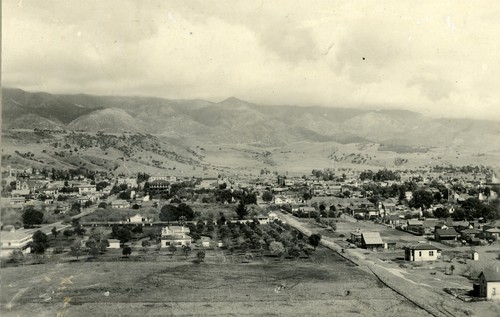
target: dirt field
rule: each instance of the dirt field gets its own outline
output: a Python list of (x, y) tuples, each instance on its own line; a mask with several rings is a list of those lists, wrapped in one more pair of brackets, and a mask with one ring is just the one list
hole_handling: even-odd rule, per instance
[(321, 316), (325, 315), (350, 316), (427, 316), (424, 312), (382, 284), (372, 275), (354, 266), (323, 247), (312, 259), (286, 260), (282, 262), (271, 261), (266, 264), (259, 261), (251, 263), (212, 263), (207, 256), (207, 263), (196, 264), (190, 261), (170, 261), (159, 258), (152, 262), (138, 261), (83, 262), (58, 264), (45, 264), (2, 268), (2, 316), (162, 316), (168, 315), (183, 316)]

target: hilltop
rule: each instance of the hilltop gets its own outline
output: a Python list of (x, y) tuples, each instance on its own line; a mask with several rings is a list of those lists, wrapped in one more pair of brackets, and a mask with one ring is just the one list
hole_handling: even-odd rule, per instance
[[(352, 166), (361, 168), (399, 166), (403, 161), (408, 166), (431, 164), (497, 164), (500, 151), (500, 123), (496, 121), (461, 119), (433, 119), (418, 113), (404, 110), (366, 110), (351, 108), (308, 107), (288, 105), (264, 106), (232, 97), (217, 103), (199, 99), (185, 100), (172, 100), (150, 97), (117, 97), (84, 95), (61, 95), (4, 88), (2, 96), (3, 138), (3, 154), (6, 164), (22, 165), (30, 163), (66, 166), (86, 166), (91, 168), (113, 170), (125, 164), (128, 169), (139, 170), (146, 168), (181, 168), (186, 171), (191, 170), (224, 169), (259, 170), (265, 168), (276, 170), (310, 170), (310, 167)], [(98, 135), (105, 139), (115, 137), (124, 144), (110, 143), (105, 150), (96, 139)], [(42, 158), (35, 162), (27, 162), (25, 157), (19, 156), (15, 151), (22, 153), (29, 151)], [(93, 145), (88, 147), (75, 139), (94, 139)], [(62, 143), (64, 149), (54, 147), (53, 143)], [(148, 143), (142, 144), (133, 141), (146, 139)], [(44, 135), (43, 130), (53, 131)]]

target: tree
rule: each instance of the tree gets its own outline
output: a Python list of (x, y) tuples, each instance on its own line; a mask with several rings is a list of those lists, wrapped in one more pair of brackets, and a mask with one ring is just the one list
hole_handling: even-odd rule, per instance
[(248, 213), (248, 211), (243, 201), (244, 200), (240, 200), (240, 201), (235, 211), (236, 211), (237, 214), (239, 219), (244, 219), (245, 217)]
[(274, 197), (270, 191), (265, 191), (262, 195), (262, 200), (266, 202), (270, 202), (272, 201)]
[(39, 230), (37, 230), (33, 235), (32, 237), (33, 241), (31, 245), (31, 252), (39, 255), (44, 254), (49, 245), (48, 240), (48, 238), (46, 234)]
[(185, 217), (183, 218), (187, 221), (191, 221), (194, 217), (195, 216), (194, 212), (190, 206), (184, 203), (182, 203), (178, 205), (177, 208), (178, 215), (176, 220), (177, 220), (181, 217)]
[(107, 208), (107, 203), (105, 202), (100, 202), (98, 206), (98, 208), (105, 209)]
[(292, 258), (297, 260), (300, 256), (300, 249), (296, 247), (292, 247), (288, 252), (288, 255)]
[(106, 239), (101, 239), (98, 246), (100, 250), (100, 252), (105, 252), (109, 246), (109, 241)]
[(426, 190), (418, 190), (414, 192), (413, 193), (413, 198), (409, 201), (409, 206), (413, 208), (425, 208), (425, 209), (429, 208), (432, 204), (434, 199), (432, 193)]
[(312, 195), (308, 192), (304, 192), (302, 198), (303, 196), (303, 200), (307, 201), (311, 199), (312, 197)]
[(122, 251), (122, 253), (126, 258), (127, 256), (127, 258), (131, 255), (132, 251), (131, 247), (129, 246), (125, 246)]
[(42, 224), (44, 216), (43, 212), (35, 209), (35, 208), (31, 206), (26, 208), (26, 209), (22, 215), (22, 221), (25, 228), (32, 228), (36, 225), (38, 225)]
[(201, 250), (202, 251), (197, 252), (197, 257), (200, 262), (203, 262), (205, 257), (205, 251)]
[(121, 243), (129, 242), (132, 237), (132, 234), (130, 230), (127, 228), (123, 227), (119, 227), (115, 225), (114, 227), (113, 225), (111, 236), (114, 238), (119, 239)]
[(74, 234), (74, 231), (70, 229), (66, 229), (63, 231), (63, 235), (67, 238), (68, 238)]
[(190, 247), (186, 245), (187, 246), (184, 246), (182, 247), (182, 251), (185, 257), (186, 258), (187, 258), (191, 251), (191, 248)]
[(51, 231), (51, 232), (55, 239), (56, 239), (58, 234), (59, 234), (59, 232), (55, 226), (54, 226)]
[(433, 213), (434, 217), (439, 218), (447, 218), (449, 217), (449, 213), (447, 209), (440, 207), (433, 211)]
[(173, 258), (173, 255), (174, 257), (176, 250), (177, 252), (177, 247), (175, 245), (171, 244), (170, 246), (169, 244), (168, 251), (171, 252), (171, 258)]
[(24, 253), (20, 250), (13, 250), (13, 251), (10, 256), (10, 258), (11, 262), (15, 263), (19, 263), (24, 261)]
[(455, 269), (455, 266), (453, 265), (451, 265), (450, 268), (450, 269), (452, 276)]
[(280, 257), (284, 254), (285, 250), (285, 249), (282, 243), (277, 241), (274, 241), (270, 243), (269, 250), (272, 254), (278, 257)]
[(312, 234), (309, 238), (309, 244), (314, 247), (315, 251), (318, 245), (319, 247), (319, 244), (322, 238), (320, 234)]

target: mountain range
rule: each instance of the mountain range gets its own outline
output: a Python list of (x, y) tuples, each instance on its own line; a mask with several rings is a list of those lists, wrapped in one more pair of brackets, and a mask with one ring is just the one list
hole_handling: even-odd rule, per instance
[(35, 93), (13, 88), (2, 88), (2, 129), (54, 129), (95, 132), (99, 131), (111, 133), (128, 132), (138, 132), (180, 139), (193, 139), (214, 144), (248, 144), (266, 146), (282, 146), (290, 143), (304, 141), (312, 142), (365, 143), (427, 147), (440, 147), (457, 146), (500, 152), (500, 122), (495, 121), (460, 119), (434, 119), (415, 112), (404, 110), (366, 110), (354, 108), (342, 108), (291, 106), (273, 106), (259, 105), (232, 97), (217, 103), (200, 99), (182, 100), (172, 100), (150, 97), (126, 97), (98, 96), (83, 94), (69, 95), (40, 92)]

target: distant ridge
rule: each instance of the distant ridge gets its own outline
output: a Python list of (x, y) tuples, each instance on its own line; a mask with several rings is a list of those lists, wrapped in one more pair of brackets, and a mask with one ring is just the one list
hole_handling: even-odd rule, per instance
[(268, 106), (255, 104), (233, 97), (228, 98), (218, 103), (198, 99), (186, 100), (172, 100), (153, 97), (128, 97), (96, 96), (84, 94), (66, 95), (58, 95), (41, 92), (33, 93), (13, 88), (2, 88), (2, 105), (3, 129), (38, 127), (40, 128), (116, 132), (130, 131), (182, 138), (190, 138), (215, 143), (254, 143), (272, 145), (282, 145), (300, 141), (350, 143), (379, 143), (414, 146), (445, 146), (453, 144), (462, 144), (479, 149), (486, 147), (500, 150), (500, 122), (494, 121), (462, 119), (433, 119), (412, 111), (402, 110), (370, 110), (343, 108), (288, 106)]

